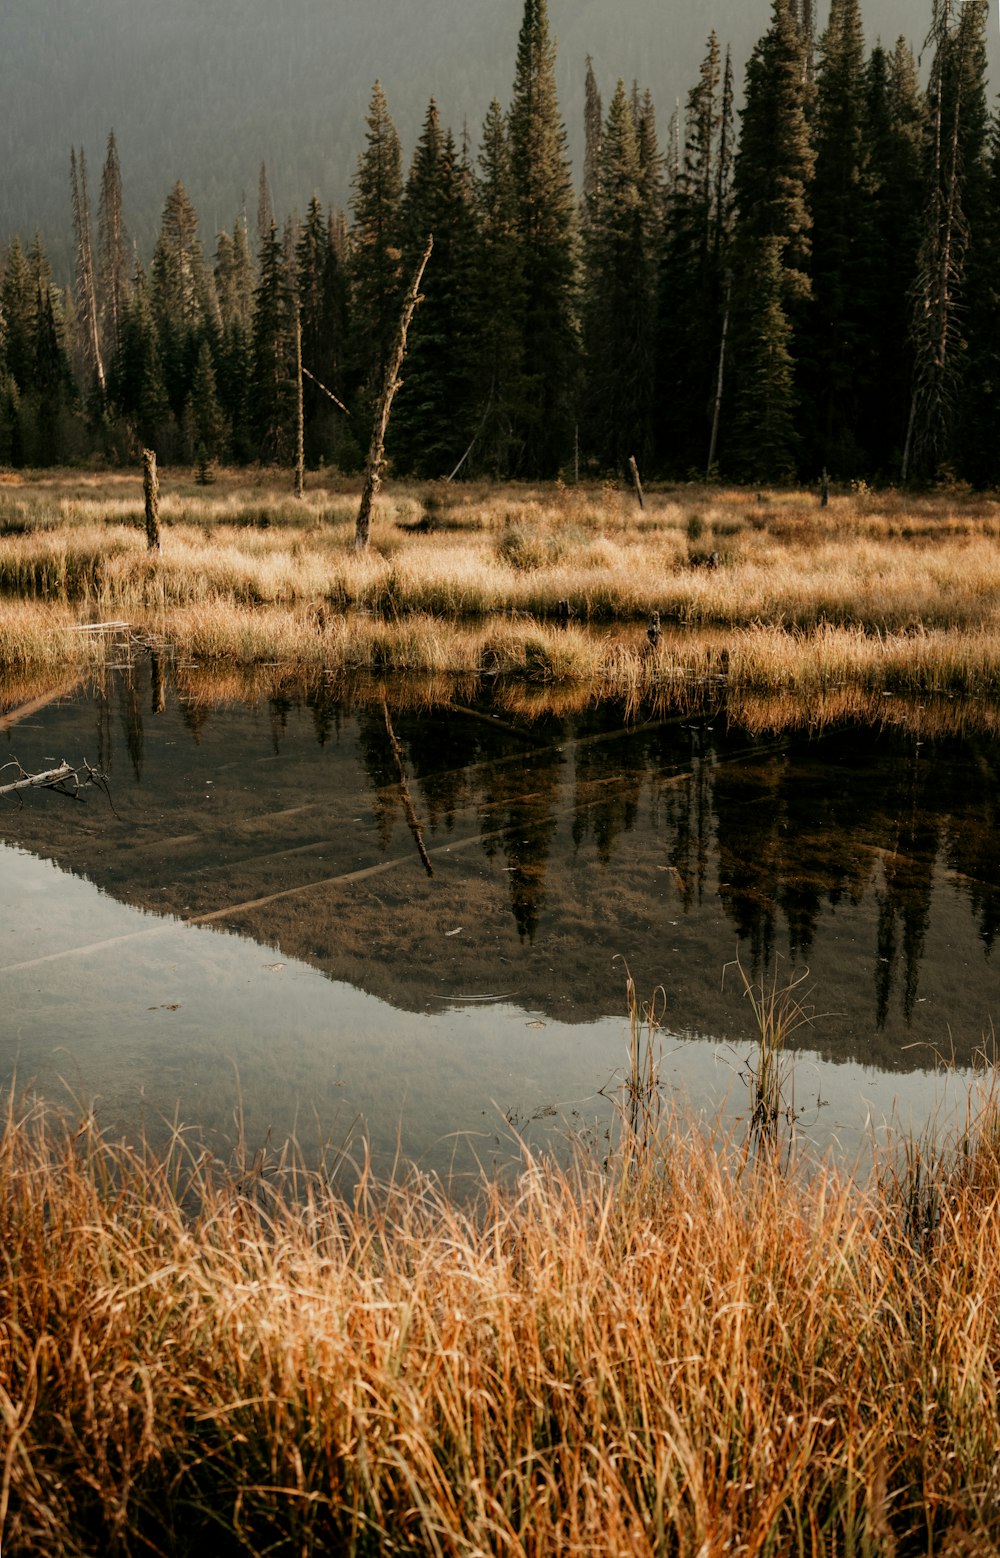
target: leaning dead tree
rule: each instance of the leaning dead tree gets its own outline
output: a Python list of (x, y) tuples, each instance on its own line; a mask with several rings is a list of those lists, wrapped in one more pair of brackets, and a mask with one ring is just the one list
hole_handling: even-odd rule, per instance
[(399, 373), (405, 356), (408, 330), (416, 307), (421, 300), (419, 289), (425, 268), (433, 249), (433, 236), (428, 235), (424, 253), (417, 267), (405, 298), (394, 345), (386, 370), (381, 394), (376, 409), (363, 489), (356, 525), (355, 549), (364, 550), (369, 544), (372, 507), (380, 487), (384, 456), (385, 436), (393, 399), (400, 385)]
[(108, 795), (107, 776), (91, 766), (86, 760), (76, 767), (64, 760), (54, 769), (29, 774), (17, 759), (0, 767), (0, 774), (9, 769), (15, 769), (17, 778), (0, 786), (0, 796), (36, 788), (51, 789), (71, 799), (82, 799), (81, 792), (91, 787), (101, 788)]

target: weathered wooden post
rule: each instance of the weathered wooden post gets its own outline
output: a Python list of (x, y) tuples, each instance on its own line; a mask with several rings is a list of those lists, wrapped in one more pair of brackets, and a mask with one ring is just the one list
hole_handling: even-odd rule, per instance
[(143, 467), (143, 481), (145, 504), (145, 523), (148, 550), (160, 551), (159, 514), (159, 489), (155, 451), (145, 448), (142, 455)]
[(628, 462), (636, 494), (640, 508), (644, 510), (644, 496), (636, 461), (634, 455), (629, 457)]
[(820, 506), (824, 508), (828, 506), (829, 498), (829, 476), (825, 466), (822, 472), (820, 494)]
[(381, 484), (381, 473), (384, 460), (384, 442), (392, 401), (400, 384), (399, 373), (405, 354), (408, 329), (415, 309), (420, 300), (419, 289), (424, 271), (433, 249), (433, 236), (428, 234), (425, 250), (415, 272), (404, 302), (393, 350), (386, 368), (382, 391), (376, 410), (361, 501), (356, 523), (355, 549), (364, 550), (369, 544), (372, 507)]

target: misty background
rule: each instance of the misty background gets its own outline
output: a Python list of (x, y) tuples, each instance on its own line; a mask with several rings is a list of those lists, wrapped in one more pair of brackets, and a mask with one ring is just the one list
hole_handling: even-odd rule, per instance
[[(0, 242), (40, 229), (58, 271), (65, 277), (72, 253), (68, 170), (70, 146), (86, 148), (93, 206), (109, 129), (116, 131), (123, 172), (126, 223), (145, 257), (152, 249), (164, 200), (175, 180), (182, 179), (197, 209), (208, 252), (219, 227), (230, 227), (244, 202), (254, 224), (260, 163), (266, 161), (275, 212), (302, 212), (314, 191), (325, 204), (347, 206), (356, 159), (364, 144), (366, 110), (373, 81), (380, 77), (408, 160), (429, 97), (437, 97), (443, 122), (460, 138), (465, 127), (475, 154), (486, 109), (494, 95), (506, 107), (514, 74), (522, 0), (6, 0), (0, 61)], [(550, 25), (558, 43), (558, 91), (578, 178), (582, 151), (584, 62), (590, 53), (606, 105), (619, 75), (654, 93), (662, 145), (672, 111), (694, 82), (710, 29), (732, 47), (737, 83), (771, 12), (767, 0), (549, 0)], [(930, 24), (930, 0), (870, 0), (864, 8), (867, 42), (893, 42), (901, 32), (918, 49)], [(1000, 37), (994, 25), (990, 33), (991, 75), (997, 79)], [(818, 0), (817, 31), (825, 25), (827, 6)]]

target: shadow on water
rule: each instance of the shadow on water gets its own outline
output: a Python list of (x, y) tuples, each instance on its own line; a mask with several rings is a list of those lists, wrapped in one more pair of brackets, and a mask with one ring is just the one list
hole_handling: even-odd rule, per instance
[[(1000, 718), (993, 707), (927, 706), (892, 700), (744, 700), (727, 704), (719, 689), (640, 711), (564, 689), (515, 689), (458, 683), (402, 687), (288, 681), (275, 672), (213, 681), (204, 671), (169, 669), (154, 659), (110, 675), (97, 687), (47, 689), (22, 682), (0, 692), (0, 743), (29, 770), (54, 757), (89, 758), (110, 774), (115, 805), (76, 806), (36, 793), (0, 813), (0, 838), (91, 883), (122, 905), (234, 932), (399, 1011), (442, 1018), (491, 1002), (570, 1029), (623, 1015), (623, 955), (640, 989), (666, 988), (668, 1026), (738, 1046), (748, 1037), (748, 1015), (720, 975), (736, 951), (755, 979), (780, 960), (809, 974), (823, 1018), (801, 1040), (826, 1058), (899, 1072), (929, 1066), (935, 1049), (967, 1065), (997, 1015), (996, 941), (1000, 923)], [(6, 970), (32, 959), (0, 956)]]

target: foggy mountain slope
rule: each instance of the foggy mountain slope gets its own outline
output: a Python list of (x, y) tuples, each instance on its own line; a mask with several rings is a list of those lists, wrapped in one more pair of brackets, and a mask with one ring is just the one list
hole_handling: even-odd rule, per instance
[[(364, 142), (364, 117), (373, 79), (382, 80), (408, 158), (429, 96), (438, 97), (443, 120), (459, 135), (466, 123), (474, 145), (492, 95), (508, 103), (522, 0), (210, 0), (6, 0), (0, 61), (0, 241), (40, 225), (60, 266), (65, 260), (69, 228), (68, 163), (70, 144), (87, 148), (94, 212), (107, 131), (115, 127), (122, 161), (127, 223), (147, 254), (168, 188), (181, 177), (199, 212), (208, 248), (218, 226), (230, 226), (244, 196), (253, 221), (259, 164), (266, 159), (277, 213), (303, 208), (314, 189), (324, 202), (347, 203), (356, 158)], [(753, 43), (767, 25), (770, 0), (550, 0), (550, 22), (557, 39), (561, 104), (575, 157), (581, 150), (584, 60), (592, 54), (606, 104), (618, 75), (652, 88), (663, 134), (673, 107), (693, 83), (710, 27), (732, 45), (738, 83)], [(904, 33), (918, 46), (928, 25), (930, 7), (907, 0), (870, 0), (865, 12), (868, 41)]]

